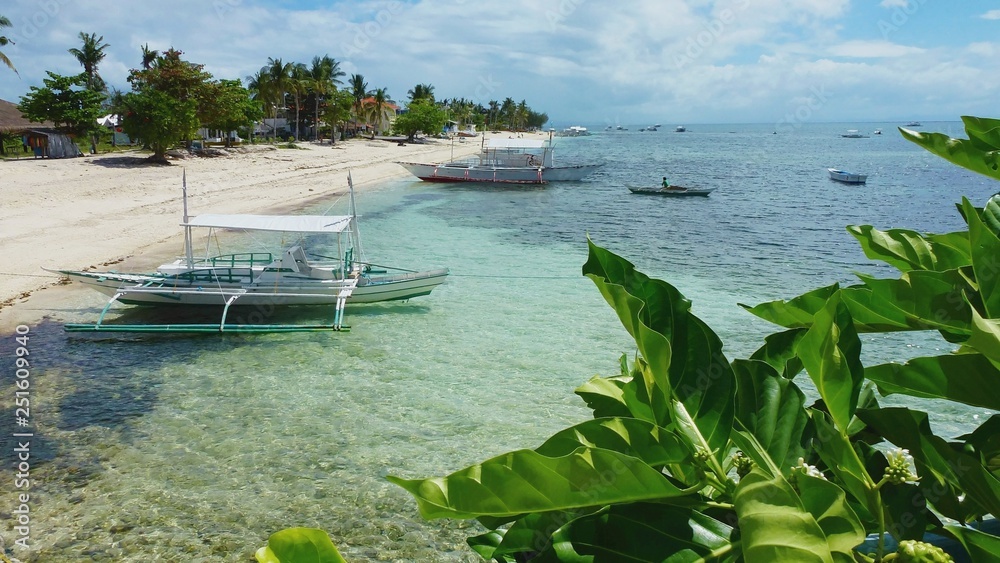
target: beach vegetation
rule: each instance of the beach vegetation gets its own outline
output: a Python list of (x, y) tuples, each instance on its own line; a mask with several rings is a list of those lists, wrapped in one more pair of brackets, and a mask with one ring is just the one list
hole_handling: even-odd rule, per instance
[[(18, 74), (16, 69), (9, 57), (0, 50), (0, 63), (2, 63), (17, 74)], [(12, 22), (6, 17), (0, 14), (0, 30), (5, 27), (12, 27)], [(0, 47), (1, 47), (15, 43), (6, 36), (0, 33)]]
[(335, 127), (340, 126), (340, 131), (343, 139), (345, 132), (342, 126), (348, 122), (351, 118), (354, 100), (352, 95), (347, 90), (336, 90), (327, 95), (323, 105), (321, 106), (320, 113), (321, 120), (331, 125), (330, 134), (331, 141), (333, 141), (336, 135)]
[(435, 104), (424, 100), (409, 104), (408, 111), (398, 116), (393, 125), (396, 134), (405, 135), (411, 143), (418, 133), (434, 134), (442, 130), (447, 122), (447, 114)]
[(67, 51), (73, 55), (84, 69), (84, 73), (87, 77), (86, 88), (99, 92), (106, 91), (106, 85), (98, 71), (98, 66), (106, 56), (105, 49), (111, 45), (104, 42), (104, 36), (97, 37), (96, 33), (87, 34), (81, 31), (78, 36), (82, 43), (81, 48), (71, 48)]
[[(233, 131), (250, 125), (262, 119), (264, 115), (261, 106), (253, 101), (249, 92), (239, 80), (220, 80), (207, 83), (205, 95), (212, 102), (203, 104), (199, 117), (202, 126), (223, 131)], [(227, 135), (226, 142), (228, 147), (231, 140)]]
[[(313, 102), (314, 114), (314, 133), (313, 140), (318, 140), (320, 136), (320, 124), (325, 122), (328, 126), (339, 123), (342, 119), (327, 120), (325, 116), (321, 116), (320, 110), (321, 104), (325, 105), (331, 101), (331, 97), (337, 92), (337, 86), (343, 84), (341, 78), (347, 74), (340, 69), (340, 63), (326, 54), (322, 57), (314, 57), (309, 70), (309, 78), (310, 96)], [(334, 140), (332, 129), (330, 140)]]
[[(158, 55), (149, 68), (131, 69), (128, 79), (133, 90), (118, 97), (114, 109), (122, 118), (122, 128), (128, 136), (153, 150), (152, 161), (166, 163), (166, 152), (178, 143), (192, 139), (201, 124), (234, 124), (241, 115), (245, 120), (255, 115), (249, 105), (249, 91), (232, 82), (214, 82), (211, 75), (203, 70), (203, 66), (183, 60), (181, 51), (170, 49)], [(214, 96), (223, 96), (217, 101)]]
[(434, 86), (429, 84), (418, 84), (411, 89), (407, 91), (407, 95), (409, 98), (409, 102), (412, 103), (423, 100), (428, 100), (432, 103), (435, 103), (434, 90)]
[(370, 121), (373, 124), (372, 135), (373, 140), (377, 132), (384, 131), (395, 112), (390, 105), (392, 101), (387, 92), (386, 88), (378, 88), (373, 91), (369, 101), (364, 107), (366, 121)]
[(83, 73), (71, 76), (65, 76), (47, 72), (48, 78), (43, 79), (43, 87), (32, 86), (27, 94), (21, 97), (18, 109), (29, 121), (40, 122), (50, 121), (60, 130), (73, 136), (80, 137), (97, 134), (100, 130), (96, 120), (103, 114), (102, 104), (105, 98), (104, 94), (87, 88), (87, 75)]
[[(477, 519), (488, 531), (467, 540), (484, 559), (496, 561), (877, 561), (952, 560), (949, 554), (924, 542), (930, 533), (953, 541), (947, 551), (975, 561), (996, 560), (1000, 538), (988, 525), (1000, 512), (1000, 415), (990, 415), (959, 435), (938, 435), (932, 424), (935, 412), (954, 406), (1000, 411), (1000, 397), (989, 391), (1000, 379), (1000, 198), (997, 194), (979, 208), (964, 197), (957, 207), (968, 228), (952, 233), (924, 234), (906, 229), (881, 230), (869, 225), (847, 227), (868, 257), (896, 268), (899, 276), (882, 279), (859, 274), (859, 284), (831, 284), (792, 298), (744, 308), (779, 327), (749, 358), (728, 360), (721, 339), (692, 310), (692, 303), (672, 285), (639, 272), (629, 261), (589, 241), (583, 274), (593, 282), (636, 344), (635, 356), (621, 355), (619, 373), (593, 378), (575, 390), (595, 415), (554, 435), (538, 447), (506, 453), (442, 477), (423, 479), (388, 478), (413, 495), (423, 518)], [(905, 137), (958, 164), (998, 179), (999, 121), (964, 117), (969, 140), (904, 130)], [(861, 334), (931, 330), (941, 336), (946, 353), (908, 358), (905, 362), (863, 366)], [(882, 406), (880, 401), (889, 396), (907, 406)]]

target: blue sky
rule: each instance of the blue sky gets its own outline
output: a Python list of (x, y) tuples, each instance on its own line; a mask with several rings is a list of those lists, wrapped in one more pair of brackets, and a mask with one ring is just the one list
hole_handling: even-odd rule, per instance
[(999, 117), (1000, 2), (980, 0), (644, 0), (398, 0), (357, 2), (308, 0), (173, 0), (166, 2), (91, 0), (4, 0), (0, 10), (14, 25), (0, 32), (17, 42), (2, 49), (17, 67), (20, 77), (0, 66), (0, 98), (14, 102), (45, 77), (45, 70), (72, 75), (82, 70), (66, 49), (79, 46), (78, 32), (97, 33), (110, 45), (99, 72), (109, 84), (125, 90), (128, 70), (139, 64), (141, 44), (160, 50), (173, 46), (218, 78), (246, 78), (273, 57), (308, 64), (314, 56), (327, 54), (339, 61), (344, 72), (362, 74), (372, 88), (385, 87), (395, 100), (406, 101), (406, 92), (418, 83), (434, 85), (437, 98), (462, 97), (483, 103), (511, 97), (549, 115), (552, 126), (630, 124), (754, 123), (954, 120), (963, 115)]

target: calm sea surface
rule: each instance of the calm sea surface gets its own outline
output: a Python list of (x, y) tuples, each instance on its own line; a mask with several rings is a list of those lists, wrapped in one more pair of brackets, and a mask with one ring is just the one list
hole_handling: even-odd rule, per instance
[[(579, 273), (586, 258), (586, 237), (633, 261), (641, 271), (676, 285), (726, 343), (729, 358), (747, 357), (773, 328), (737, 307), (794, 295), (835, 281), (852, 282), (854, 271), (894, 277), (894, 269), (869, 262), (844, 227), (855, 223), (941, 233), (965, 227), (953, 205), (965, 195), (979, 206), (998, 189), (995, 183), (945, 162), (902, 139), (892, 123), (811, 124), (774, 130), (772, 125), (704, 125), (676, 134), (672, 125), (655, 132), (598, 130), (590, 137), (558, 139), (557, 158), (566, 163), (599, 160), (607, 164), (587, 181), (525, 188), (434, 185), (404, 178), (358, 195), (362, 233), (371, 261), (417, 269), (448, 266), (453, 276), (430, 296), (402, 303), (349, 307), (350, 332), (337, 334), (84, 336), (63, 333), (62, 322), (92, 322), (105, 302), (97, 293), (73, 292), (51, 321), (31, 328), (29, 345), (32, 362), (31, 549), (11, 552), (25, 561), (247, 561), (270, 533), (292, 525), (327, 529), (349, 561), (477, 561), (463, 539), (477, 530), (471, 522), (421, 521), (411, 496), (384, 480), (390, 474), (413, 478), (443, 475), (511, 449), (535, 447), (551, 433), (590, 416), (572, 390), (594, 375), (613, 375), (621, 353), (634, 354), (634, 346), (592, 283)], [(0, 513), (9, 554), (13, 540), (14, 480), (13, 335), (1, 337), (2, 375)], [(866, 364), (939, 353), (948, 348), (934, 335), (863, 336)], [(675, 184), (717, 188), (709, 198), (670, 199), (631, 195), (626, 185), (656, 185), (663, 175)], [(934, 407), (934, 423), (942, 433), (958, 432), (989, 413)], [(867, 186), (842, 185), (827, 179), (828, 166), (869, 174)], [(925, 123), (923, 129), (964, 137), (959, 123)], [(848, 128), (885, 133), (861, 139), (840, 138)], [(296, 313), (298, 320), (322, 320), (309, 311)], [(234, 247), (251, 243), (233, 235)]]

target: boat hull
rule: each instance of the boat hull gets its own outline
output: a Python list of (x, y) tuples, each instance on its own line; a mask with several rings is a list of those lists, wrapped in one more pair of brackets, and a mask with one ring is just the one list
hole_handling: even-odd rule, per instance
[(543, 176), (543, 171), (541, 167), (500, 167), (478, 166), (440, 165), (401, 162), (400, 164), (412, 174), (423, 181), (452, 183), (457, 182), (532, 184), (542, 184), (546, 182)]
[(851, 184), (862, 184), (866, 183), (867, 175), (857, 174), (835, 169), (828, 169), (828, 172), (831, 179), (839, 182)]
[(708, 196), (716, 188), (696, 188), (674, 187), (669, 188), (655, 187), (635, 187), (629, 186), (628, 188), (632, 193), (637, 194), (665, 196), (672, 197)]
[(102, 273), (61, 270), (57, 272), (110, 297), (119, 296), (117, 301), (125, 304), (146, 305), (223, 306), (234, 296), (233, 306), (299, 306), (336, 305), (344, 289), (351, 290), (346, 302), (350, 304), (370, 303), (401, 300), (427, 295), (444, 281), (449, 273), (447, 269), (393, 275), (362, 276), (355, 285), (353, 279), (347, 280), (284, 279), (280, 284), (243, 282), (221, 282), (189, 281), (182, 276), (143, 274)]

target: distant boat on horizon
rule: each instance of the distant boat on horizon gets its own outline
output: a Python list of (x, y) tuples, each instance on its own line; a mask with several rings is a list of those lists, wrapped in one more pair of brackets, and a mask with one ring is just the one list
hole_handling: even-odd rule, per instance
[(922, 124), (920, 122), (916, 121), (911, 121), (906, 124), (906, 126), (911, 127), (920, 127)]

